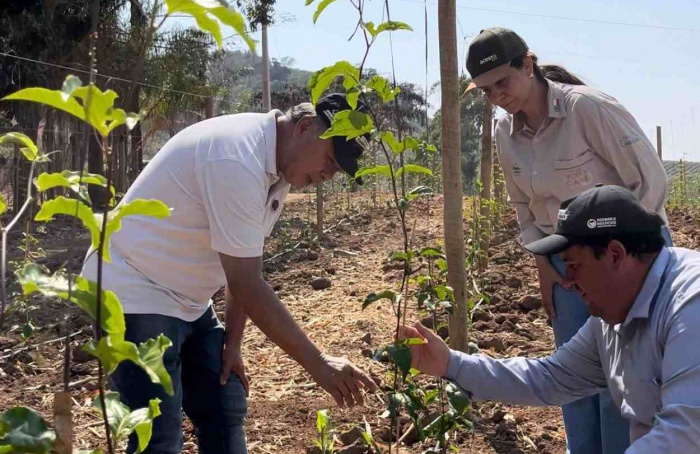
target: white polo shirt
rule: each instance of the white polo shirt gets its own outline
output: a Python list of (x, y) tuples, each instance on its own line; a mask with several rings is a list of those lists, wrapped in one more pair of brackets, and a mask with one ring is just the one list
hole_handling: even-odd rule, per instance
[[(190, 126), (168, 141), (130, 187), (122, 203), (138, 199), (159, 199), (171, 208), (171, 216), (163, 219), (141, 216), (124, 217), (122, 229), (111, 237), (112, 263), (105, 263), (103, 269), (104, 288), (115, 292), (123, 305), (125, 313), (166, 315), (189, 321), (198, 319), (207, 309), (212, 295), (227, 283), (218, 253), (239, 257), (262, 257), (265, 237), (269, 235), (280, 215), (289, 185), (276, 174), (276, 119), (283, 112), (273, 111), (267, 114), (248, 113), (216, 117)], [(89, 253), (82, 273), (87, 279), (96, 280), (96, 256)]]
[(496, 129), (497, 147), (510, 203), (514, 205), (521, 231), (520, 242), (528, 244), (554, 232), (561, 202), (599, 183), (622, 186), (632, 191), (647, 209), (657, 213), (666, 221), (664, 206), (667, 192), (667, 176), (655, 149), (631, 114), (614, 98), (589, 86), (561, 84), (547, 80), (549, 114), (537, 131), (528, 127), (520, 114), (506, 115), (499, 120)]

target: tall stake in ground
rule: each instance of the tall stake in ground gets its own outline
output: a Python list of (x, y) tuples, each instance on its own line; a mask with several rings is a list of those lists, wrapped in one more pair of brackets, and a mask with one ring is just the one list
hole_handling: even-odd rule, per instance
[(492, 141), (492, 130), (493, 106), (487, 99), (484, 104), (483, 115), (481, 147), (481, 155), (480, 172), (481, 188), (480, 197), (481, 201), (480, 212), (481, 217), (480, 240), (480, 255), (478, 261), (480, 270), (486, 270), (488, 263), (488, 256), (490, 232), (491, 214), (490, 205), (491, 195), (491, 175), (493, 158)]
[(465, 259), (465, 250), (463, 230), (462, 195), (462, 180), (460, 160), (460, 123), (459, 94), (456, 29), (456, 0), (439, 0), (438, 5), (441, 88), (442, 136), (444, 211), (445, 246), (448, 266), (448, 284), (453, 288), (455, 300), (455, 310), (449, 321), (450, 347), (462, 351), (468, 351), (468, 311), (465, 292), (466, 284)]

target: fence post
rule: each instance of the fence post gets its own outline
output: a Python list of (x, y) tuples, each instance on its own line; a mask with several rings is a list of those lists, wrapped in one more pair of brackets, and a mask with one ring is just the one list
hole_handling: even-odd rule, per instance
[(215, 105), (214, 98), (210, 96), (206, 98), (205, 103), (205, 118), (208, 119), (213, 117), (214, 115)]
[(662, 135), (661, 126), (657, 126), (656, 128), (657, 144), (657, 149), (658, 155), (661, 161), (663, 162), (662, 143)]

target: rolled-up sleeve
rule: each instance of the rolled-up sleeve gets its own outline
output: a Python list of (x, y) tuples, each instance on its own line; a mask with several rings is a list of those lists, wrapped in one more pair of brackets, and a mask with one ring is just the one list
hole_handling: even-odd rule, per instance
[(627, 188), (631, 190), (648, 210), (658, 213), (662, 212), (667, 193), (667, 175), (654, 147), (646, 136), (633, 116), (621, 105), (614, 102), (598, 102), (586, 97), (581, 97), (573, 107), (578, 111), (577, 119), (582, 122), (581, 126), (587, 139), (594, 151), (616, 171)]
[(631, 445), (625, 454), (648, 454), (664, 452), (691, 453), (700, 452), (700, 351), (698, 344), (700, 329), (700, 297), (696, 296), (687, 301), (683, 306), (671, 319), (665, 329), (667, 333), (662, 364), (661, 410), (657, 413), (651, 430)]
[(467, 355), (460, 352), (452, 351), (445, 379), (453, 382), (477, 401), (490, 400), (519, 405), (546, 406), (558, 406), (596, 393), (607, 386), (606, 378), (599, 358), (594, 331), (596, 320), (590, 319), (574, 337), (550, 356), (542, 359), (531, 359), (520, 357), (505, 359), (495, 359), (482, 355)]

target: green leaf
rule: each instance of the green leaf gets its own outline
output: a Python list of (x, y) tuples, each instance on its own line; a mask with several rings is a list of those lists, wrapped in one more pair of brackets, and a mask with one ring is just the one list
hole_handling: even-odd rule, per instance
[(22, 337), (26, 339), (30, 337), (33, 333), (35, 329), (35, 327), (30, 321), (26, 323), (25, 323), (22, 328)]
[(447, 263), (445, 259), (439, 259), (435, 262), (441, 272), (446, 272), (447, 270)]
[(438, 285), (434, 287), (435, 295), (441, 300), (454, 302), (455, 300), (453, 289), (451, 287), (444, 285)]
[[(107, 417), (110, 429), (116, 441), (123, 439), (136, 432), (138, 441), (138, 447), (137, 452), (143, 452), (146, 448), (151, 438), (152, 432), (153, 420), (161, 414), (159, 406), (161, 399), (150, 399), (148, 408), (137, 409), (133, 412), (119, 400), (119, 394), (116, 392), (110, 392), (105, 395), (105, 405), (107, 409)], [(103, 416), (104, 413), (99, 396), (94, 399), (95, 406)]]
[(136, 199), (131, 202), (118, 205), (115, 209), (108, 213), (108, 217), (105, 234), (104, 259), (108, 262), (112, 261), (109, 250), (111, 235), (119, 231), (122, 226), (122, 219), (127, 216), (149, 216), (161, 219), (171, 215), (171, 211), (164, 203), (159, 200), (151, 199), (147, 200), (143, 199)]
[(411, 368), (411, 362), (412, 356), (410, 347), (402, 343), (398, 343), (387, 347), (386, 350), (392, 360), (398, 367), (402, 374), (403, 381), (406, 377), (408, 375)]
[(424, 185), (414, 188), (408, 192), (406, 198), (410, 201), (424, 195), (429, 195), (433, 194), (433, 190), (429, 187)]
[(450, 407), (456, 414), (461, 416), (465, 415), (469, 412), (470, 408), (470, 399), (456, 386), (450, 382), (446, 382), (444, 388), (448, 398), (448, 402)]
[(103, 336), (99, 342), (92, 341), (83, 347), (85, 351), (99, 359), (108, 373), (112, 373), (122, 361), (129, 360), (140, 367), (146, 372), (153, 383), (161, 384), (169, 395), (173, 395), (172, 379), (165, 368), (163, 361), (163, 354), (173, 343), (161, 333), (158, 338), (146, 340), (137, 347), (134, 343), (110, 336)]
[[(25, 295), (38, 292), (48, 297), (58, 297), (74, 303), (89, 315), (93, 321), (96, 321), (97, 311), (96, 284), (80, 276), (76, 276), (69, 299), (69, 283), (65, 276), (59, 273), (49, 275), (43, 268), (36, 264), (29, 263), (16, 271), (16, 275)], [(123, 339), (125, 331), (125, 324), (123, 310), (119, 300), (113, 292), (103, 290), (102, 301), (101, 325), (103, 330), (113, 337)]]
[(349, 140), (371, 133), (374, 128), (374, 124), (370, 116), (362, 112), (355, 110), (345, 110), (336, 113), (332, 120), (331, 127), (322, 134), (321, 138), (325, 139), (337, 136), (345, 137)]
[(338, 76), (343, 76), (346, 90), (358, 84), (360, 76), (357, 68), (347, 61), (339, 61), (331, 66), (326, 67), (312, 74), (308, 83), (308, 87), (311, 92), (311, 99), (313, 104), (316, 104), (323, 93), (335, 80)]
[(20, 146), (20, 150), (27, 160), (31, 162), (37, 159), (40, 153), (37, 146), (34, 143), (29, 137), (22, 133), (16, 132), (11, 132), (0, 136), (0, 144), (6, 144), (4, 143), (14, 144)]
[(328, 410), (324, 409), (325, 410), (321, 410), (317, 411), (317, 423), (316, 421), (317, 429), (318, 433), (323, 433), (327, 428), (329, 423), (329, 419)]
[(375, 24), (371, 21), (364, 23), (363, 26), (370, 34), (373, 37), (375, 37), (377, 33)]
[[(65, 170), (59, 173), (42, 173), (35, 181), (35, 185), (38, 191), (42, 192), (55, 187), (65, 187), (70, 189), (76, 193), (80, 193), (80, 187), (79, 183), (97, 185), (103, 187), (107, 187), (107, 179), (101, 175), (75, 171)], [(114, 188), (110, 187), (112, 194), (114, 196)]]
[(403, 339), (400, 341), (402, 345), (409, 346), (422, 345), (427, 343), (428, 342), (424, 339), (418, 338), (405, 338), (407, 339)]
[(445, 257), (441, 250), (437, 248), (433, 247), (426, 247), (420, 250), (420, 256), (429, 259), (445, 258)]
[(410, 261), (413, 257), (413, 252), (411, 251), (407, 253), (405, 252), (395, 252), (391, 253), (390, 258), (391, 261)]
[(72, 97), (81, 101), (84, 111), (87, 110), (86, 121), (98, 131), (102, 137), (106, 137), (116, 128), (126, 122), (126, 115), (125, 110), (114, 108), (114, 101), (118, 98), (118, 94), (112, 90), (103, 91), (94, 84), (89, 84), (91, 85), (79, 87), (73, 90)]
[(18, 100), (35, 102), (53, 107), (68, 113), (86, 122), (85, 109), (72, 97), (64, 98), (64, 93), (59, 90), (51, 90), (43, 88), (26, 88), (18, 91), (1, 99), (4, 100)]
[(412, 27), (404, 22), (396, 21), (388, 21), (382, 23), (378, 25), (376, 31), (376, 35), (377, 35), (385, 31), (391, 31), (404, 30), (413, 31)]
[(244, 17), (237, 11), (228, 6), (225, 2), (218, 0), (165, 0), (165, 2), (169, 15), (177, 13), (190, 15), (194, 17), (200, 29), (213, 35), (220, 49), (223, 42), (221, 34), (221, 30), (218, 22), (208, 15), (212, 15), (222, 23), (232, 27), (244, 40), (248, 46), (251, 52), (255, 52), (255, 43), (246, 31), (246, 22)]
[(4, 214), (5, 213), (7, 209), (7, 205), (5, 197), (3, 194), (0, 194), (0, 215)]
[(45, 421), (41, 415), (30, 409), (23, 407), (14, 407), (0, 415), (0, 453), (48, 453), (52, 447), (55, 441), (55, 433), (49, 429)]
[(322, 0), (318, 5), (316, 10), (313, 16), (313, 21), (315, 24), (317, 20), (320, 15), (325, 9), (327, 7), (331, 4), (335, 2), (337, 0)]
[(417, 149), (420, 145), (419, 141), (413, 137), (409, 136), (405, 138), (400, 142), (397, 140), (391, 131), (387, 131), (382, 133), (380, 137), (392, 151), (396, 155), (400, 154), (407, 150)]
[(362, 177), (367, 175), (378, 174), (383, 175), (390, 178), (391, 176), (391, 170), (389, 165), (380, 165), (375, 167), (365, 168), (361, 169), (356, 172), (355, 177)]
[(398, 95), (401, 91), (399, 87), (393, 87), (387, 79), (379, 75), (373, 75), (367, 83), (365, 87), (369, 90), (375, 91), (382, 99), (384, 103), (391, 101)]
[(363, 310), (373, 303), (382, 299), (387, 299), (391, 301), (395, 304), (399, 301), (400, 295), (393, 291), (389, 290), (386, 290), (378, 294), (371, 293), (366, 297), (363, 303), (362, 308)]
[(59, 196), (43, 203), (40, 210), (35, 217), (35, 221), (48, 221), (53, 219), (57, 215), (63, 215), (74, 216), (81, 220), (84, 226), (90, 231), (91, 235), (92, 246), (95, 250), (99, 246), (100, 232), (100, 227), (92, 210), (84, 203), (75, 199), (70, 199), (63, 196)]
[(306, 0), (305, 5), (306, 6), (308, 6), (316, 0)]
[(432, 172), (428, 169), (422, 166), (414, 164), (405, 164), (404, 166), (397, 169), (396, 174), (396, 178), (400, 177), (404, 172), (411, 173), (417, 173), (424, 174), (432, 176)]

